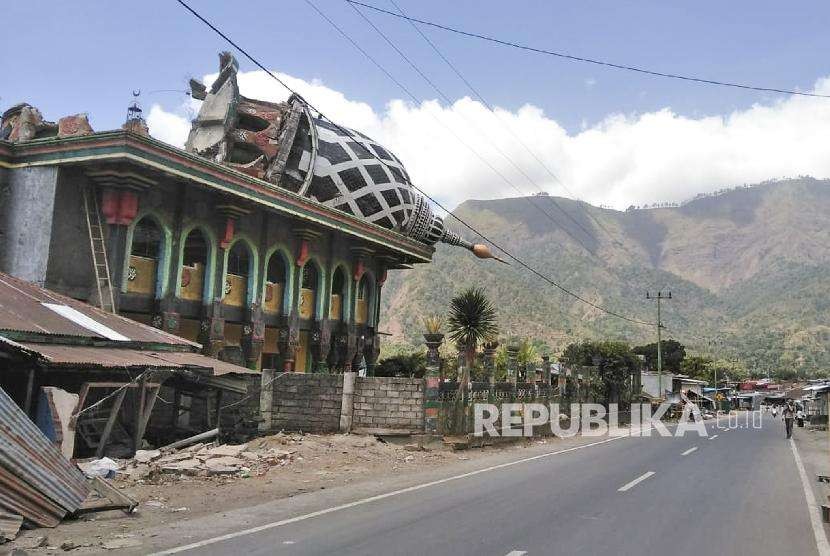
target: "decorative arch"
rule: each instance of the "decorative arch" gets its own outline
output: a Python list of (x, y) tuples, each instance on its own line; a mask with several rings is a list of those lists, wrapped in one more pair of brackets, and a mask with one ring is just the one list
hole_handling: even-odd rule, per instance
[(286, 315), (290, 314), (291, 306), (291, 300), (293, 299), (294, 279), (294, 263), (290, 252), (283, 244), (276, 244), (268, 249), (264, 258), (263, 277), (261, 296), (263, 303), (266, 298), (266, 291), (269, 267), (272, 257), (276, 256), (281, 258), (285, 268), (285, 279), (282, 303), (280, 305), (280, 310), (281, 314)]
[[(367, 269), (356, 283), (355, 302), (355, 322), (358, 324), (364, 324), (367, 326), (374, 326), (375, 315), (376, 311), (377, 295), (378, 286), (376, 277), (373, 271)], [(361, 322), (362, 316), (365, 310), (365, 321)], [(360, 305), (365, 301), (365, 309)]]
[(167, 292), (171, 254), (172, 233), (169, 227), (158, 213), (152, 210), (146, 210), (138, 214), (127, 228), (126, 241), (126, 253), (122, 270), (121, 293), (127, 293), (130, 280), (130, 271), (134, 237), (136, 228), (145, 219), (151, 219), (160, 231), (160, 243), (156, 260), (156, 268), (154, 294), (157, 299), (162, 298)]
[(204, 273), (203, 278), (203, 286), (201, 299), (203, 303), (210, 303), (213, 297), (218, 243), (216, 236), (210, 228), (210, 227), (200, 223), (192, 223), (184, 228), (179, 239), (179, 248), (176, 271), (175, 293), (176, 297), (182, 298), (182, 280), (184, 265), (184, 258), (186, 243), (187, 239), (193, 231), (197, 231), (201, 233), (207, 244), (207, 249)]
[(327, 285), (325, 268), (316, 256), (310, 256), (299, 269), (300, 282), (298, 285), (300, 289), (300, 295), (297, 296), (297, 310), (299, 314), (302, 302), (303, 290), (303, 279), (304, 273), (310, 263), (313, 265), (317, 273), (314, 306), (314, 313), (311, 318), (320, 318), (323, 312), (326, 290), (325, 284)]
[[(344, 322), (348, 322), (351, 315), (351, 304), (352, 282), (350, 270), (347, 264), (341, 261), (336, 261), (332, 267), (330, 281), (328, 290), (330, 299), (330, 305), (329, 318), (331, 318), (331, 309), (334, 296), (339, 293), (341, 295), (340, 302), (340, 306), (341, 314), (339, 320)], [(338, 270), (342, 276), (342, 291), (338, 293), (335, 289), (335, 281), (337, 280)]]
[(225, 289), (228, 278), (228, 266), (229, 256), (231, 252), (238, 243), (242, 242), (248, 251), (249, 257), (248, 265), (247, 287), (245, 299), (245, 305), (251, 305), (256, 301), (257, 285), (257, 270), (259, 267), (259, 262), (258, 253), (253, 240), (245, 234), (237, 233), (232, 241), (224, 251), (223, 255), (221, 288), (222, 286), (222, 299), (225, 299)]

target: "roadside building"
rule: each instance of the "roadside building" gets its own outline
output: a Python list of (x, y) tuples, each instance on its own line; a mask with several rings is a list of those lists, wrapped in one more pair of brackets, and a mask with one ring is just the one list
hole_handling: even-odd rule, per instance
[(0, 387), (62, 450), (66, 457), (97, 455), (130, 455), (147, 439), (157, 446), (177, 438), (217, 427), (221, 405), (240, 398), (248, 392), (249, 375), (258, 382), (258, 372), (202, 355), (198, 344), (120, 316), (112, 314), (0, 272)]
[(229, 53), (220, 55), (220, 74), (210, 87), (191, 81), (192, 96), (203, 101), (184, 151), (150, 137), (137, 104), (130, 107), (124, 129), (94, 133), (84, 115), (68, 116), (55, 123), (45, 121), (37, 109), (24, 103), (6, 111), (0, 124), (0, 270), (203, 345), (205, 354), (254, 369), (268, 368), (292, 371), (348, 370), (364, 363), (372, 370), (380, 348), (380, 297), (388, 271), (430, 262), (437, 241), (467, 248), (480, 258), (492, 257), (485, 246), (470, 244), (444, 226), (424, 198), (416, 192), (402, 163), (390, 152), (363, 134), (334, 125), (313, 112), (298, 96), (277, 104), (242, 97), (236, 79), (237, 63)]

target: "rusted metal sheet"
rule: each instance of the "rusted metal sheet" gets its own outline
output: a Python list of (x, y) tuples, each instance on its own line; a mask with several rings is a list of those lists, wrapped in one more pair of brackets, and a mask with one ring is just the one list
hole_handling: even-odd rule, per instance
[(0, 331), (4, 330), (78, 337), (103, 338), (103, 336), (59, 314), (43, 304), (65, 305), (134, 342), (185, 345), (199, 348), (198, 344), (157, 329), (99, 309), (10, 276), (0, 272)]
[(76, 466), (64, 458), (57, 446), (50, 442), (37, 427), (2, 389), (0, 389), (0, 483), (0, 506), (10, 511), (20, 514), (36, 523), (52, 523), (67, 513), (75, 511), (90, 492), (84, 477)]
[(0, 511), (0, 540), (4, 538), (11, 540), (16, 537), (22, 525), (23, 517), (17, 514)]
[(175, 368), (180, 366), (155, 356), (156, 352), (104, 347), (82, 346), (76, 346), (53, 344), (27, 343), (21, 341), (20, 345), (26, 349), (35, 352), (48, 362), (50, 366), (66, 366), (86, 368)]
[(64, 366), (90, 368), (132, 368), (143, 369), (148, 368), (163, 369), (202, 368), (216, 376), (228, 374), (260, 374), (257, 371), (192, 352), (150, 351), (104, 347), (64, 345), (23, 342), (11, 342), (0, 337), (0, 342), (23, 353), (36, 355), (47, 361), (50, 366)]
[(259, 371), (254, 370), (234, 364), (218, 360), (201, 354), (189, 352), (156, 352), (154, 355), (159, 358), (174, 364), (187, 367), (200, 367), (208, 369), (212, 369), (213, 376), (219, 376), (227, 374), (260, 374)]
[(67, 513), (66, 509), (48, 499), (48, 498), (4, 468), (0, 466), (0, 508), (13, 513), (19, 514), (34, 524), (41, 527), (56, 527)]

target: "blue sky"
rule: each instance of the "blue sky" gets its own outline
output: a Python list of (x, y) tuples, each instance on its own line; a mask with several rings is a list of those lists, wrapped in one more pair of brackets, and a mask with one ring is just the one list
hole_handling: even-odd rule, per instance
[[(525, 2), (397, 0), (410, 15), (545, 48), (659, 70), (774, 87), (811, 90), (819, 79), (830, 74), (829, 3), (754, 1), (669, 2), (665, 1)], [(120, 126), (133, 89), (141, 89), (144, 108), (156, 104), (174, 112), (184, 96), (174, 93), (148, 93), (160, 89), (185, 89), (187, 78), (216, 72), (216, 53), (228, 46), (173, 1), (9, 1), (3, 7), (4, 31), (0, 37), (2, 81), (0, 88), (0, 109), (25, 100), (40, 108), (48, 119), (86, 110), (96, 130)], [(526, 53), (427, 29), (427, 33), (491, 103), (513, 112), (530, 103), (572, 137), (616, 114), (634, 118), (668, 108), (675, 118), (719, 117), (751, 109), (754, 103), (772, 107), (786, 101), (783, 97), (649, 77)], [(321, 80), (324, 85), (383, 114), (391, 100), (405, 96), (301, 0), (227, 2), (192, 0), (193, 4), (270, 67), (305, 81)], [(342, 0), (314, 0), (421, 99), (437, 97)], [(367, 13), (454, 100), (470, 93), (405, 22), (373, 13)], [(599, 203), (603, 197), (585, 188), (584, 196)], [(570, 183), (580, 190), (580, 173), (576, 169)], [(616, 204), (640, 197), (624, 195), (609, 201)], [(382, 7), (394, 10), (388, 0), (370, 0)], [(242, 71), (255, 69), (240, 57)], [(557, 163), (568, 165), (565, 153)]]

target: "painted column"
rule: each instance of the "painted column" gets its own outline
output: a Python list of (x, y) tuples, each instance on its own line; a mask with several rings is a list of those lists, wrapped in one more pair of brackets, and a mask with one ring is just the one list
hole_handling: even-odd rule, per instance
[(549, 355), (542, 355), (543, 367), (543, 376), (542, 380), (544, 385), (548, 388), (551, 384), (551, 364)]
[(485, 342), (483, 346), (484, 362), (486, 376), (485, 380), (488, 381), (491, 386), (495, 383), (495, 357), (498, 346), (499, 345), (497, 341)]
[(425, 406), (424, 410), (425, 422), (425, 432), (428, 434), (437, 434), (439, 430), (438, 420), (440, 408), (440, 372), (441, 364), (439, 350), (444, 338), (443, 334), (438, 333), (436, 334), (424, 334), (425, 341), (427, 346), (427, 354), (425, 384)]
[(514, 340), (510, 340), (507, 346), (507, 354), (508, 358), (507, 365), (508, 383), (516, 384), (518, 380), (518, 360), (519, 344)]

